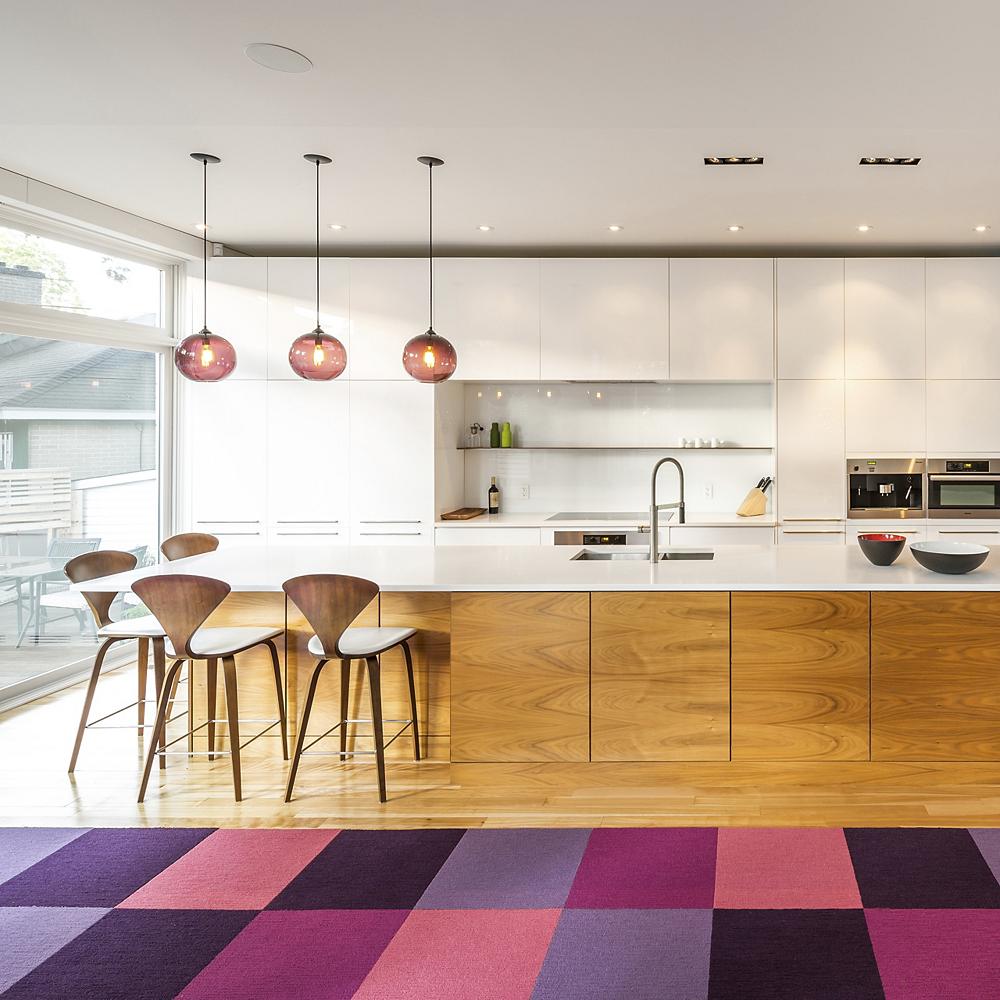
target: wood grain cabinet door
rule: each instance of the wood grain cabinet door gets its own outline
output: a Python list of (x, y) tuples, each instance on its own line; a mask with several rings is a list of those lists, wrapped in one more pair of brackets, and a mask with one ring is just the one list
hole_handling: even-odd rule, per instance
[(1000, 761), (1000, 593), (916, 593), (873, 593), (872, 598), (872, 755), (875, 760), (960, 761)]
[(451, 760), (456, 761), (587, 761), (589, 756), (589, 593), (457, 593), (452, 595)]
[(869, 760), (869, 595), (865, 593), (799, 592), (795, 593), (732, 593), (732, 755), (734, 760)]
[(591, 693), (592, 715), (591, 756), (594, 761), (685, 761), (729, 759), (729, 593), (593, 593), (591, 609)]

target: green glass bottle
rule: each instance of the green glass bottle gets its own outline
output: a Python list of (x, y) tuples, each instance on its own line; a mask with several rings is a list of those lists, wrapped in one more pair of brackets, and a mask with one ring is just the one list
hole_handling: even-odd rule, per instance
[(503, 422), (501, 430), (501, 447), (506, 448), (512, 448), (512, 430), (509, 422)]
[(499, 448), (501, 445), (501, 435), (499, 425), (497, 422), (492, 422), (490, 429), (490, 448)]

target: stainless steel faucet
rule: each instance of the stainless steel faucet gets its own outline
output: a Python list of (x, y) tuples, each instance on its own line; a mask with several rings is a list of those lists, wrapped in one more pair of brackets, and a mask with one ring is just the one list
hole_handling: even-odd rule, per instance
[[(684, 473), (682, 466), (677, 460), (671, 457), (665, 457), (657, 461), (653, 468), (651, 480), (650, 519), (650, 562), (656, 564), (658, 560), (658, 541), (659, 511), (666, 509), (678, 509), (678, 523), (685, 524), (685, 504)], [(668, 463), (674, 465), (678, 471), (680, 500), (672, 503), (657, 504), (657, 475), (660, 467)]]

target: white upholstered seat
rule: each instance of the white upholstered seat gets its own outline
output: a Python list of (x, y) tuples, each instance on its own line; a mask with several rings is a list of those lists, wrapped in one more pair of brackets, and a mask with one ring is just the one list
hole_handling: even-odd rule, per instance
[[(417, 629), (401, 627), (353, 627), (345, 630), (339, 641), (341, 655), (360, 658), (376, 655), (397, 645), (415, 634)], [(338, 656), (335, 651), (325, 652), (318, 636), (314, 635), (308, 642), (308, 651), (315, 656), (321, 658)]]
[(151, 615), (144, 616), (111, 622), (99, 629), (98, 636), (102, 638), (156, 638), (165, 635), (162, 627), (155, 617)]
[[(242, 626), (240, 627), (204, 627), (197, 630), (192, 637), (189, 644), (194, 655), (199, 658), (218, 658), (234, 655), (264, 641), (281, 635), (284, 629), (261, 626)], [(178, 658), (169, 637), (166, 641), (166, 653), (168, 657)]]

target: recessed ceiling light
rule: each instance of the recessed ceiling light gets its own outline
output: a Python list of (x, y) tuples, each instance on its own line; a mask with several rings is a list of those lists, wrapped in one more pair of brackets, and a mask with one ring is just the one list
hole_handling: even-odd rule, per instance
[(609, 231), (614, 232), (618, 232), (623, 231), (624, 227), (620, 225), (616, 224), (612, 224), (607, 227)]
[(488, 232), (493, 231), (494, 227), (489, 225), (480, 225), (477, 227), (480, 232)]
[(244, 49), (245, 55), (254, 62), (264, 67), (278, 72), (291, 73), (303, 73), (308, 71), (313, 67), (313, 63), (303, 54), (293, 49), (276, 44), (259, 42), (247, 45)]
[(91, 387), (95, 387), (95, 388), (100, 386), (100, 381), (96, 379), (92, 380), (91, 381)]
[(867, 224), (861, 224), (856, 227), (858, 231), (863, 233), (871, 231), (873, 227)]
[(859, 165), (891, 165), (895, 166), (900, 165), (916, 165), (920, 163), (922, 157), (909, 156), (905, 157), (891, 156), (864, 156), (859, 161)]
[(337, 231), (341, 231), (347, 228), (344, 224), (330, 224), (329, 227), (332, 230)]
[(708, 156), (704, 157), (704, 165), (762, 165), (764, 161), (763, 156), (757, 155), (751, 155), (749, 156)]
[(727, 227), (729, 232), (738, 232), (743, 230), (743, 225), (731, 225)]
[(988, 231), (990, 229), (990, 225), (981, 224), (974, 226), (974, 231), (980, 233)]

